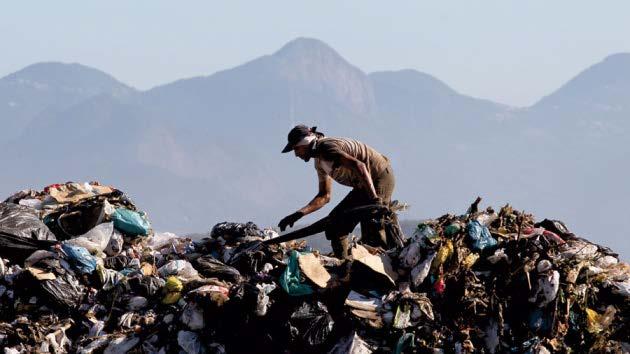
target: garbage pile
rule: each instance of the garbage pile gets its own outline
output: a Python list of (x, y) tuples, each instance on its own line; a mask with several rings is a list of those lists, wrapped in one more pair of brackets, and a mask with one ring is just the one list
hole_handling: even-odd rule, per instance
[(630, 267), (612, 251), (576, 236), (559, 220), (534, 221), (534, 217), (506, 205), (497, 212), (490, 208), (478, 211), (479, 198), (464, 215), (447, 215), (421, 223), (402, 247), (383, 251), (354, 241), (351, 261), (343, 261), (311, 249), (304, 241), (258, 247), (261, 241), (279, 236), (275, 231), (249, 223), (222, 222), (214, 226), (205, 239), (195, 240), (152, 230), (149, 220), (122, 191), (92, 182), (51, 185), (40, 191), (27, 190), (15, 194), (0, 205), (0, 345), (6, 353), (190, 353), (428, 353), (466, 353), (629, 352)]

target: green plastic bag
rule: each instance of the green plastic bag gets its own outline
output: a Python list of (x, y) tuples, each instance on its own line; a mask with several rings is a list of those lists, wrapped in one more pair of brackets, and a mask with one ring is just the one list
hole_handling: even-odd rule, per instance
[(307, 284), (301, 282), (301, 277), (300, 270), (298, 262), (299, 253), (293, 249), (289, 256), (289, 262), (287, 267), (282, 275), (279, 280), (280, 284), (285, 291), (291, 296), (296, 296), (309, 295), (313, 293), (313, 290), (311, 286)]
[(114, 227), (118, 230), (130, 235), (140, 235), (145, 236), (149, 234), (151, 228), (150, 224), (143, 213), (136, 212), (125, 208), (117, 208), (111, 218), (114, 223)]

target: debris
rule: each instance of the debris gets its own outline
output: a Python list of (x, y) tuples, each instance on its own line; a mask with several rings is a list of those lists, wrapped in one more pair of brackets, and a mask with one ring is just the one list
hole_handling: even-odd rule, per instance
[(385, 250), (353, 243), (350, 260), (339, 260), (308, 248), (304, 242), (289, 242), (250, 247), (279, 236), (271, 229), (261, 229), (253, 223), (222, 222), (213, 226), (207, 237), (197, 240), (153, 231), (147, 218), (122, 191), (93, 182), (50, 185), (42, 191), (21, 191), (0, 204), (0, 342), (6, 353), (42, 352), (115, 353), (132, 351), (152, 353), (315, 352), (362, 354), (377, 352), (412, 353), (527, 352), (536, 353), (580, 351), (589, 352), (622, 352), (630, 347), (630, 267), (609, 249), (574, 235), (562, 221), (546, 219), (536, 224), (534, 217), (505, 205), (497, 214), (490, 208), (483, 210), (478, 198), (464, 215), (446, 215), (422, 222), (412, 236), (395, 248)]
[(298, 259), (300, 269), (309, 280), (313, 283), (321, 288), (326, 288), (331, 276), (325, 268), (321, 263), (319, 259), (312, 252), (307, 254), (301, 255)]

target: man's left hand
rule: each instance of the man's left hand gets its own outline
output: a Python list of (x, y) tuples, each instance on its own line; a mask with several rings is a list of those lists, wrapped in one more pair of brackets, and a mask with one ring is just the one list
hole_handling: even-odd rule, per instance
[(278, 225), (279, 226), (281, 231), (283, 231), (288, 227), (286, 226), (293, 227), (294, 223), (298, 220), (304, 216), (304, 212), (298, 211), (288, 216), (287, 216), (280, 221)]

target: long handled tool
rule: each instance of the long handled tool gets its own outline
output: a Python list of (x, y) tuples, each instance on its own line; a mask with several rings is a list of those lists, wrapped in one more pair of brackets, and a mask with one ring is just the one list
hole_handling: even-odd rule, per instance
[(375, 218), (380, 217), (386, 213), (390, 212), (390, 207), (379, 204), (370, 204), (346, 210), (337, 214), (329, 215), (319, 220), (308, 226), (285, 234), (278, 237), (259, 242), (254, 243), (246, 248), (241, 254), (248, 252), (255, 252), (267, 245), (282, 243), (314, 235), (321, 232), (325, 231), (327, 227), (339, 220), (355, 220), (358, 222), (370, 218)]
[(371, 204), (349, 209), (337, 214), (327, 216), (306, 227), (287, 233), (281, 236), (263, 241), (263, 244), (276, 244), (310, 236), (324, 231), (330, 225), (339, 220), (345, 220), (360, 221), (369, 218), (375, 218), (382, 215), (390, 209), (387, 206), (378, 204)]

